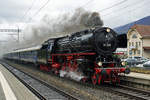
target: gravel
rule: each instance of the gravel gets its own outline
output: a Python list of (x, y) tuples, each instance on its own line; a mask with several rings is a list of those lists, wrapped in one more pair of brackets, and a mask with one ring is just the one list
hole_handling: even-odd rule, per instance
[(54, 85), (59, 88), (63, 89), (64, 91), (68, 92), (73, 95), (81, 99), (82, 100), (127, 100), (127, 98), (116, 95), (113, 93), (110, 92), (112, 91), (107, 91), (102, 88), (104, 87), (100, 88), (94, 88), (81, 84), (78, 83), (73, 81), (64, 79), (57, 77), (54, 75), (49, 74), (46, 72), (41, 71), (37, 70), (35, 70), (37, 69), (31, 66), (33, 65), (28, 65), (18, 64), (8, 61), (6, 62), (13, 66), (14, 66), (19, 69), (23, 71), (27, 72), (43, 80), (48, 82), (50, 84)]

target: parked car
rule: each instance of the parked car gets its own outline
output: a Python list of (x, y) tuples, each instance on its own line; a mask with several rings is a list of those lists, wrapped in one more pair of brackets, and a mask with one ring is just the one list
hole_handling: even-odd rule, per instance
[(150, 60), (144, 57), (136, 56), (133, 57), (129, 57), (135, 59), (136, 59), (138, 64), (142, 64)]
[(128, 58), (125, 60), (127, 63), (127, 65), (132, 66), (137, 65), (138, 64), (138, 60), (134, 58)]
[(149, 61), (149, 59), (142, 57), (141, 57), (140, 61), (143, 63), (144, 63)]
[(143, 66), (146, 67), (150, 67), (150, 61), (148, 61), (144, 63)]
[(140, 64), (141, 65), (142, 65), (146, 62), (150, 60), (144, 57), (134, 56), (136, 57), (130, 57), (126, 59), (123, 60), (127, 62), (127, 65), (131, 66), (135, 66)]

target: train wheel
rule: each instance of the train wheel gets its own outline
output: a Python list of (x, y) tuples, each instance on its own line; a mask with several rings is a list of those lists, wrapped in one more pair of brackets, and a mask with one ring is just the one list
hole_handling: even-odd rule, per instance
[(86, 83), (87, 82), (87, 78), (83, 78), (82, 77), (81, 82)]
[(116, 85), (117, 82), (117, 78), (116, 74), (112, 72), (111, 75), (111, 83), (114, 85)]
[(54, 72), (56, 76), (57, 74), (58, 76), (59, 72), (56, 68)]
[(99, 85), (103, 83), (102, 76), (103, 75), (99, 75), (98, 78), (98, 83)]
[(92, 84), (95, 85), (98, 83), (98, 74), (95, 73), (92, 77)]

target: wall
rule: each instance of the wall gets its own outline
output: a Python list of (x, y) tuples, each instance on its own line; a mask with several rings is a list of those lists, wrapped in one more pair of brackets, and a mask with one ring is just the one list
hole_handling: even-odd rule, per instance
[(135, 30), (131, 29), (128, 31), (127, 37), (128, 39), (128, 46), (127, 47), (128, 51), (127, 49), (128, 53), (128, 57), (135, 56), (142, 56), (142, 51), (143, 53), (142, 48), (142, 42), (141, 35), (134, 29)]

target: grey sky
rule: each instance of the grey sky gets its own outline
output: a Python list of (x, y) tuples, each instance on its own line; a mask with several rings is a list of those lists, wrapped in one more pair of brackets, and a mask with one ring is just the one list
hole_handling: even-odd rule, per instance
[[(31, 16), (32, 18), (31, 23), (34, 21), (38, 21), (46, 14), (47, 14), (52, 17), (60, 16), (62, 14), (69, 12), (73, 12), (75, 8), (82, 7), (82, 5), (84, 9), (91, 11), (98, 11), (104, 21), (104, 25), (107, 26), (112, 27), (112, 28), (117, 26), (122, 25), (127, 23), (141, 18), (149, 15), (150, 13), (149, 7), (150, 5), (150, 0), (50, 0), (48, 4), (46, 5), (44, 9), (42, 9), (35, 17), (34, 15), (39, 9), (40, 7), (44, 5), (45, 2), (47, 2), (47, 0), (2, 0), (0, 4), (1, 9), (0, 10), (0, 23), (4, 23), (6, 22), (11, 24), (12, 23), (23, 23), (28, 22)], [(124, 2), (111, 8), (108, 7), (110, 7), (122, 1), (124, 1)], [(31, 7), (32, 3), (33, 2), (34, 2), (32, 7), (30, 11), (27, 13), (25, 12)], [(23, 17), (25, 13), (26, 13), (26, 15), (27, 16)], [(105, 9), (108, 8), (109, 8), (110, 9)]]
[[(0, 41), (8, 41), (6, 42), (0, 42), (0, 47), (3, 48), (0, 53), (7, 52), (7, 50), (11, 50), (15, 49), (20, 46), (24, 46), (25, 45), (21, 43), (24, 43), (28, 41), (28, 38), (33, 39), (34, 35), (40, 36), (44, 36), (45, 28), (47, 31), (51, 28), (54, 28), (49, 25), (50, 24), (55, 22), (57, 23), (61, 22), (57, 18), (64, 15), (64, 14), (68, 16), (67, 14), (74, 14), (75, 10), (76, 9), (80, 7), (81, 7), (90, 12), (95, 11), (99, 13), (104, 23), (104, 26), (107, 26), (113, 28), (118, 26), (123, 25), (128, 23), (150, 15), (150, 8), (149, 10), (150, 4), (150, 0), (49, 0), (49, 2), (39, 13), (35, 13), (48, 1), (46, 0), (1, 0), (0, 3), (0, 28), (1, 26), (5, 26), (8, 28), (14, 26), (12, 27), (19, 28), (23, 28), (26, 26), (28, 26), (25, 33), (20, 33), (19, 36), (19, 42), (16, 40), (18, 39), (17, 35), (14, 36), (3, 33), (0, 34)], [(42, 23), (41, 19), (43, 19), (43, 17), (46, 18), (50, 18), (50, 20), (45, 20), (49, 23)], [(34, 28), (37, 29), (35, 32), (37, 34), (33, 34), (32, 31)], [(44, 31), (36, 32), (40, 30), (40, 28), (44, 28)], [(31, 43), (26, 44), (29, 45), (33, 43)], [(31, 9), (28, 11), (29, 7)], [(48, 16), (49, 17), (44, 17), (44, 16)]]

